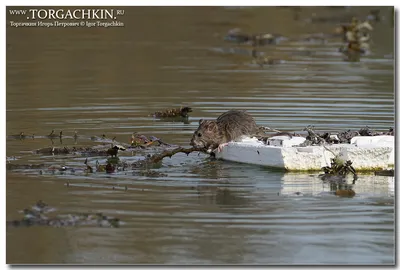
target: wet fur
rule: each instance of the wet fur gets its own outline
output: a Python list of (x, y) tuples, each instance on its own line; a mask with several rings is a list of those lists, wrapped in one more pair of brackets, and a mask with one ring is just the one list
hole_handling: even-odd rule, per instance
[(245, 111), (231, 110), (222, 114), (215, 120), (205, 120), (201, 119), (199, 122), (199, 126), (192, 136), (191, 145), (198, 148), (212, 149), (213, 150), (221, 144), (231, 141), (238, 141), (244, 136), (254, 136), (258, 132), (258, 128), (252, 116)]

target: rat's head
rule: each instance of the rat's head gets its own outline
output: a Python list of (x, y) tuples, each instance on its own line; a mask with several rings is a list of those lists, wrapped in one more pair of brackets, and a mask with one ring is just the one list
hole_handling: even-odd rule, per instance
[(216, 140), (218, 137), (218, 126), (216, 122), (217, 121), (206, 120), (200, 119), (198, 128), (194, 133), (192, 137), (190, 145), (191, 145), (197, 148), (207, 148), (213, 144)]

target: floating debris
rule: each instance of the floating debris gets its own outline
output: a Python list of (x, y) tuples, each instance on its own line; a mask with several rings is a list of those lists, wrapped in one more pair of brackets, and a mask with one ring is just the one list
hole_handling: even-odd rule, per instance
[[(330, 166), (328, 166), (322, 167), (322, 171), (323, 169), (325, 175), (327, 175), (346, 176), (350, 173), (352, 173), (354, 178), (355, 179), (359, 178), (358, 177), (355, 170), (352, 166), (352, 162), (349, 160), (343, 162), (340, 158), (336, 157), (331, 159), (331, 163)], [(321, 177), (324, 176), (323, 174)]]
[(273, 45), (278, 44), (282, 41), (287, 40), (287, 38), (281, 35), (277, 34), (272, 34), (266, 33), (268, 34), (259, 34), (253, 35), (253, 46), (258, 46)]
[(369, 32), (373, 30), (373, 28), (368, 21), (360, 22), (357, 18), (353, 17), (351, 23), (348, 25), (342, 25), (340, 29), (341, 29), (343, 40), (346, 43), (340, 47), (338, 51), (345, 55), (345, 60), (348, 61), (355, 62), (359, 61), (361, 56), (365, 55), (369, 52), (370, 46), (369, 44), (370, 40), (370, 34)]
[(49, 135), (46, 136), (51, 139), (54, 138), (62, 138), (63, 134), (62, 136), (62, 131), (60, 131), (59, 135), (55, 134), (55, 132), (53, 129)]
[(270, 57), (258, 56), (254, 56), (257, 54), (253, 54), (252, 53), (253, 57), (252, 63), (255, 64), (260, 65), (258, 66), (262, 67), (266, 65), (274, 65), (283, 63), (283, 60), (275, 58)]
[(136, 147), (145, 148), (153, 143), (153, 141), (152, 141), (145, 136), (140, 134), (134, 133), (133, 133), (131, 137), (131, 145), (132, 147)]
[(229, 30), (228, 33), (224, 38), (224, 40), (229, 41), (231, 41), (239, 43), (246, 43), (253, 40), (253, 39), (252, 35), (242, 33), (240, 28), (236, 28)]
[(107, 150), (107, 155), (110, 155), (112, 157), (117, 157), (117, 156), (119, 150), (124, 151), (126, 150), (126, 148), (120, 145), (113, 145), (112, 147)]
[(48, 154), (52, 155), (71, 154), (79, 154), (93, 156), (105, 156), (109, 155), (108, 150), (104, 149), (104, 150), (95, 149), (91, 147), (74, 147), (70, 148), (66, 147), (45, 147), (47, 148), (43, 148), (35, 150), (36, 155), (37, 154)]
[(124, 171), (128, 164), (121, 162), (118, 157), (111, 157), (107, 159), (107, 160), (105, 165), (100, 165), (97, 159), (96, 162), (96, 170), (94, 170), (92, 166), (89, 165), (87, 157), (84, 162), (85, 168), (79, 167), (68, 167), (64, 165), (60, 165), (56, 164), (57, 165), (39, 164), (20, 164), (6, 163), (6, 170), (40, 170), (39, 173), (41, 175), (49, 173), (52, 174), (63, 174), (70, 173), (74, 174), (77, 172), (85, 173), (104, 172), (111, 173), (116, 171), (120, 169), (120, 170)]
[(304, 143), (299, 144), (300, 147), (306, 146), (317, 145), (321, 145), (325, 143), (326, 143), (325, 139), (323, 138), (319, 135), (314, 132), (314, 127), (312, 126), (308, 126), (303, 130), (308, 132), (308, 136), (306, 136), (306, 141), (302, 142)]
[(46, 165), (44, 164), (21, 164), (7, 163), (6, 165), (6, 169), (9, 170), (16, 170), (37, 169), (41, 169), (46, 168)]
[(287, 38), (281, 35), (277, 34), (264, 33), (260, 34), (247, 34), (242, 32), (240, 28), (236, 28), (229, 30), (227, 35), (224, 38), (224, 40), (239, 43), (245, 43), (250, 44), (254, 46), (262, 46), (274, 44), (278, 44), (282, 41), (287, 40)]
[(55, 209), (50, 207), (41, 200), (29, 209), (27, 208), (20, 212), (24, 213), (24, 217), (19, 220), (7, 221), (6, 224), (7, 227), (15, 227), (38, 226), (50, 226), (54, 227), (75, 226), (88, 226), (111, 227), (119, 227), (121, 222), (119, 218), (108, 217), (100, 213), (90, 214), (92, 213), (80, 213), (74, 214), (60, 215), (53, 217), (48, 217), (44, 214), (55, 211)]
[(395, 175), (395, 173), (393, 169), (388, 169), (390, 170), (385, 170), (375, 171), (374, 174), (378, 176), (389, 176), (394, 177)]
[(108, 161), (105, 167), (106, 174), (107, 173), (114, 173), (116, 169), (116, 167), (113, 163), (109, 162)]
[(20, 134), (14, 135), (10, 135), (6, 137), (9, 139), (17, 139), (21, 140), (29, 138), (33, 138), (32, 139), (34, 138), (34, 134), (30, 135), (25, 135), (24, 132), (20, 132)]
[(92, 167), (88, 165), (88, 159), (86, 158), (84, 163), (87, 167), (85, 170), (86, 173), (93, 173), (93, 168)]
[(386, 132), (378, 132), (374, 130), (371, 130), (367, 125), (366, 127), (359, 130), (360, 137), (361, 136), (376, 136), (385, 135), (394, 136), (395, 134), (395, 132), (393, 128), (392, 127)]
[(359, 62), (362, 55), (365, 55), (369, 49), (369, 45), (366, 43), (361, 43), (358, 41), (351, 41), (346, 44), (348, 45), (346, 45), (339, 48), (339, 52), (340, 52), (345, 56), (344, 60), (346, 61), (353, 62)]
[(164, 142), (160, 139), (154, 136), (149, 136), (148, 138), (145, 136), (140, 134), (134, 133), (133, 133), (131, 137), (131, 146), (134, 147), (139, 147), (143, 149), (149, 146), (155, 144), (153, 143), (158, 143), (159, 146), (163, 145), (166, 146), (171, 146), (173, 145)]
[(353, 137), (360, 136), (376, 136), (385, 135), (394, 136), (395, 132), (393, 128), (391, 128), (386, 132), (377, 132), (371, 129), (367, 126), (364, 128), (362, 128), (358, 131), (353, 131), (349, 130), (341, 132), (337, 132), (334, 134), (326, 132), (322, 134), (317, 134), (313, 129), (315, 128), (312, 126), (307, 126), (304, 130), (308, 132), (308, 136), (306, 136), (306, 141), (298, 146), (321, 145), (325, 143), (332, 144), (350, 144)]
[(94, 136), (88, 137), (81, 135), (78, 136), (77, 131), (73, 131), (75, 132), (70, 136), (66, 136), (63, 132), (64, 131), (60, 131), (58, 135), (56, 134), (54, 130), (52, 130), (50, 134), (46, 135), (37, 135), (33, 134), (31, 135), (27, 135), (22, 132), (20, 134), (16, 135), (11, 135), (7, 136), (7, 139), (17, 139), (21, 140), (26, 139), (49, 139), (52, 141), (55, 139), (59, 138), (62, 143), (63, 138), (64, 139), (72, 139), (76, 142), (78, 138), (81, 139), (89, 139), (93, 141), (105, 142), (109, 142), (110, 143), (114, 141), (115, 137), (112, 139), (108, 139), (104, 134), (100, 137), (98, 136)]
[(163, 142), (162, 140), (154, 136), (149, 136), (149, 140), (152, 142), (157, 142), (160, 144), (158, 145), (172, 146), (173, 146), (173, 145)]
[(99, 137), (100, 136), (92, 136), (89, 138), (93, 141), (101, 141), (110, 140), (105, 136), (107, 135), (103, 134)]
[(151, 114), (149, 116), (157, 118), (168, 118), (181, 117), (185, 118), (189, 117), (188, 113), (192, 112), (192, 109), (189, 107), (180, 107), (182, 108), (170, 109), (163, 111), (158, 111)]
[(156, 171), (152, 170), (143, 170), (139, 172), (140, 177), (141, 176), (152, 177), (165, 177), (169, 175)]

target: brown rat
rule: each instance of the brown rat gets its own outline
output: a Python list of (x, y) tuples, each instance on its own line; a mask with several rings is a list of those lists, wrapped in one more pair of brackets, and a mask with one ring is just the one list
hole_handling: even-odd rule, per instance
[(194, 133), (190, 144), (197, 148), (202, 148), (214, 150), (219, 146), (230, 141), (235, 141), (239, 140), (244, 136), (255, 136), (259, 130), (252, 116), (245, 111), (231, 110), (222, 114), (215, 120), (200, 120), (198, 129)]

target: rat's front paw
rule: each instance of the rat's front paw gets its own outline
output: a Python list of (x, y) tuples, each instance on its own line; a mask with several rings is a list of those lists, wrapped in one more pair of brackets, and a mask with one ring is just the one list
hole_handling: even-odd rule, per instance
[(221, 152), (224, 146), (225, 148), (225, 146), (229, 144), (227, 143), (222, 143), (224, 144), (220, 144), (217, 149), (217, 152)]

